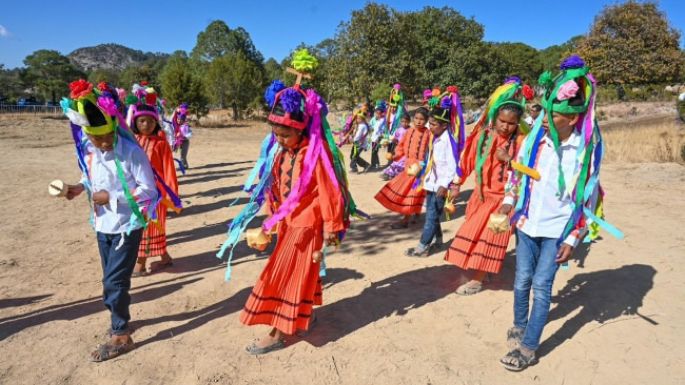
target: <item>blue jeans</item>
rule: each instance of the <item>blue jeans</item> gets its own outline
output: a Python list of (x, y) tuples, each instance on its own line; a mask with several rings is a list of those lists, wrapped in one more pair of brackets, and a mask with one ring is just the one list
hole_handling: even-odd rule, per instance
[[(514, 326), (525, 331), (520, 345), (531, 350), (535, 350), (539, 347), (542, 331), (547, 321), (551, 300), (552, 287), (558, 265), (555, 261), (558, 251), (557, 238), (531, 237), (517, 229), (518, 241), (516, 249), (516, 270), (514, 286)], [(529, 303), (531, 286), (533, 290), (533, 304), (529, 314)]]
[(440, 222), (440, 218), (443, 212), (446, 198), (438, 196), (436, 192), (426, 191), (426, 211), (424, 227), (420, 242), (424, 246), (428, 246), (432, 241), (435, 238), (442, 240), (442, 231)]
[(131, 301), (129, 291), (131, 284), (131, 276), (137, 259), (139, 246), (144, 229), (138, 229), (125, 236), (123, 242), (119, 248), (122, 234), (108, 234), (97, 232), (97, 238), (103, 272), (103, 298), (105, 306), (111, 313), (111, 332), (115, 335), (123, 335), (128, 334), (128, 323), (130, 319), (129, 306)]

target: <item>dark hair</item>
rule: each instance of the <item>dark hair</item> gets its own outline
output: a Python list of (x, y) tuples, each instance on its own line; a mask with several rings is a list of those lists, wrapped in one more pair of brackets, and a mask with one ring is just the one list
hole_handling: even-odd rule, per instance
[(403, 114), (400, 119), (400, 120), (404, 120), (411, 121), (411, 116), (408, 114)]
[[(155, 108), (155, 107), (147, 105), (141, 104), (142, 105), (137, 105), (136, 108), (139, 111), (146, 111), (157, 112)], [(137, 126), (136, 122), (137, 118), (133, 119), (131, 130), (136, 134), (140, 134), (140, 132)], [(155, 122), (156, 126), (151, 135), (156, 135), (161, 130), (161, 126), (160, 125), (159, 120), (155, 120)]]
[(516, 104), (508, 103), (501, 106), (498, 112), (498, 114), (503, 111), (508, 111), (513, 113), (516, 114), (519, 119), (520, 119), (523, 114), (523, 109), (520, 105)]
[(424, 115), (422, 116), (426, 119), (428, 119), (429, 115), (429, 113), (427, 109), (423, 107), (419, 107), (412, 112), (412, 117), (416, 115), (417, 114)]
[(542, 110), (542, 106), (539, 104), (533, 104), (532, 106), (531, 104), (531, 109), (537, 112), (540, 112)]

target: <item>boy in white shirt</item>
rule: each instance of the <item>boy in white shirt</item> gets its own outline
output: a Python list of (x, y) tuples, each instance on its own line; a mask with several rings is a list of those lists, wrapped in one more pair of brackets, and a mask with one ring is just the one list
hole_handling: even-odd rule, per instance
[(370, 138), (371, 144), (371, 161), (370, 168), (373, 169), (380, 167), (379, 155), (379, 151), (381, 147), (381, 140), (386, 132), (386, 126), (387, 126), (385, 117), (386, 107), (385, 101), (380, 100), (376, 102), (374, 110), (374, 117), (370, 120), (371, 132)]
[[(540, 175), (520, 174), (508, 180), (519, 180), (509, 185), (500, 212), (507, 215), (516, 205), (512, 223), (516, 224), (518, 237), (514, 294), (514, 326), (508, 330), (507, 338), (511, 351), (499, 361), (507, 370), (520, 371), (537, 362), (536, 353), (549, 311), (553, 283), (558, 266), (567, 262), (577, 245), (587, 233), (586, 225), (604, 225), (594, 213), (599, 198), (599, 163), (601, 159), (602, 140), (594, 117), (595, 81), (582, 59), (575, 55), (565, 59), (561, 66), (562, 73), (552, 80), (550, 73), (542, 74), (540, 82), (546, 89), (543, 104), (545, 111), (541, 127), (534, 127), (527, 137), (517, 157), (518, 162), (535, 170)], [(533, 292), (532, 307), (529, 303), (531, 288)]]
[[(417, 247), (408, 249), (404, 254), (413, 257), (427, 257), (430, 253), (432, 246), (441, 247), (443, 240), (440, 219), (444, 210), (445, 202), (450, 185), (456, 175), (457, 166), (458, 162), (454, 154), (450, 140), (450, 134), (447, 128), (450, 121), (450, 110), (437, 107), (431, 111), (428, 121), (433, 143), (429, 161), (430, 166), (426, 168), (425, 174), (423, 178), (423, 188), (426, 192), (426, 213), (422, 235)], [(435, 243), (431, 244), (434, 239)]]
[(66, 198), (70, 200), (86, 191), (93, 204), (93, 214), (103, 272), (103, 298), (105, 306), (111, 313), (110, 339), (91, 353), (91, 359), (96, 362), (105, 361), (132, 350), (134, 345), (128, 325), (130, 318), (130, 283), (146, 218), (142, 214), (158, 202), (158, 193), (152, 169), (145, 153), (132, 136), (118, 127), (114, 116), (117, 102), (111, 94), (101, 93), (95, 94), (90, 84), (81, 80), (70, 84), (72, 100), (63, 99), (62, 106), (71, 123), (83, 176), (80, 183), (68, 187)]

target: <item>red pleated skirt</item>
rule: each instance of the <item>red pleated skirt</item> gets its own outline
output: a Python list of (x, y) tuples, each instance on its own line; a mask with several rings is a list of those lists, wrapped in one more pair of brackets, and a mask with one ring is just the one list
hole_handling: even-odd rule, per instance
[(426, 194), (424, 190), (418, 191), (412, 188), (417, 177), (409, 176), (405, 171), (401, 172), (391, 180), (375, 195), (375, 199), (388, 210), (404, 215), (420, 214), (423, 206)]
[(263, 324), (271, 326), (288, 335), (292, 335), (298, 330), (307, 330), (312, 316), (313, 305), (322, 305), (322, 289), (319, 275), (320, 263), (312, 263), (313, 252), (322, 248), (323, 242), (323, 236), (321, 226), (313, 226), (309, 228), (299, 228), (289, 227), (280, 222), (277, 243), (274, 250), (253, 289), (240, 315), (240, 321), (247, 325)]
[(502, 267), (512, 230), (503, 233), (497, 234), (487, 228), (489, 216), (500, 209), (503, 197), (493, 196), (485, 196), (485, 200), (481, 201), (479, 190), (474, 190), (467, 205), (464, 222), (457, 232), (453, 241), (445, 256), (445, 260), (463, 269), (472, 269), (490, 273), (499, 273)]
[(141, 258), (160, 256), (164, 255), (167, 251), (166, 227), (167, 207), (161, 203), (157, 208), (157, 214), (158, 218), (156, 223), (150, 222), (144, 232), (140, 243), (138, 257)]

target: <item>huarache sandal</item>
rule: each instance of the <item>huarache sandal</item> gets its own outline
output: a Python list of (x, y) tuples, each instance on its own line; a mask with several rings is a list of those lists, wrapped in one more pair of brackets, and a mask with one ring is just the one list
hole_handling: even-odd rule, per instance
[(114, 344), (109, 342), (99, 345), (97, 349), (91, 353), (91, 362), (102, 362), (116, 357), (126, 353), (134, 349), (135, 345), (132, 340), (128, 342), (123, 344)]
[(247, 353), (253, 355), (261, 355), (269, 353), (273, 351), (279, 350), (285, 348), (285, 341), (282, 339), (280, 339), (271, 345), (264, 347), (258, 347), (256, 341), (246, 347)]
[(506, 355), (500, 359), (500, 363), (508, 370), (518, 372), (523, 370), (529, 366), (533, 365), (537, 363), (537, 359), (534, 354), (529, 357), (522, 353), (518, 348), (511, 351)]
[(430, 247), (427, 247), (421, 251), (416, 248), (410, 248), (405, 251), (405, 255), (410, 257), (414, 257), (423, 258), (428, 257), (430, 253)]
[(464, 296), (468, 296), (473, 295), (483, 290), (483, 283), (480, 281), (470, 281), (457, 288), (456, 294)]

